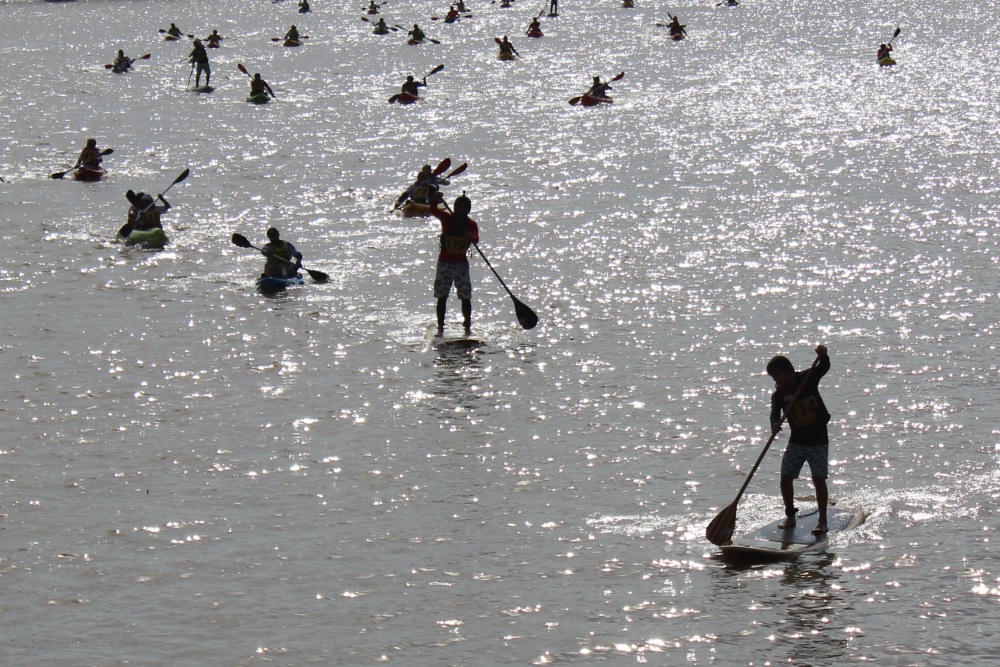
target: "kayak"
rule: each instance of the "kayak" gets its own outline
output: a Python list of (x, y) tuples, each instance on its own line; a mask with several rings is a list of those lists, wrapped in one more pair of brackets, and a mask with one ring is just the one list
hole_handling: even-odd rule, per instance
[(633, 8), (636, 6), (635, 5), (633, 0), (623, 0), (622, 5), (622, 7), (627, 8)]
[(274, 293), (283, 291), (288, 287), (305, 285), (305, 281), (298, 273), (294, 277), (288, 278), (267, 277), (262, 276), (257, 279), (255, 284), (258, 290), (264, 293)]
[(878, 61), (878, 64), (883, 67), (895, 65), (896, 64), (896, 60), (889, 56), (887, 56)]
[(419, 39), (412, 38), (408, 39), (407, 44), (412, 45), (419, 45), (424, 43), (424, 39)]
[(543, 36), (543, 34), (541, 30), (535, 30), (533, 31), (529, 31), (526, 33), (527, 37), (534, 38), (539, 38)]
[(511, 53), (499, 53), (497, 58), (502, 61), (511, 61), (516, 59), (515, 55)]
[(266, 93), (257, 93), (249, 96), (246, 100), (247, 102), (260, 105), (261, 104), (267, 104), (270, 100), (270, 96)]
[(375, 15), (379, 14), (379, 10), (375, 8), (371, 8), (367, 10), (367, 14), (370, 15)]
[(403, 218), (429, 217), (430, 213), (430, 206), (427, 204), (423, 204), (408, 200), (401, 208)]
[(379, 35), (383, 35), (388, 34), (390, 32), (388, 28), (381, 29), (377, 28), (373, 29), (373, 34)]
[(298, 40), (289, 39), (285, 39), (282, 46), (289, 47), (298, 47), (302, 45), (302, 41)]
[(396, 102), (400, 104), (411, 104), (420, 100), (419, 96), (411, 94), (412, 93), (402, 92), (397, 96)]
[(176, 41), (180, 39), (178, 38), (180, 37), (168, 34), (164, 36), (164, 40), (167, 41)]
[(685, 40), (686, 36), (684, 33), (672, 33), (670, 36), (672, 40), (677, 41)]
[(191, 89), (191, 92), (202, 93), (210, 93), (214, 91), (214, 87), (207, 85), (201, 86)]
[(89, 167), (83, 166), (76, 170), (73, 175), (74, 180), (88, 182), (93, 182), (101, 180), (108, 172), (99, 166), (95, 167)]
[(604, 96), (592, 96), (589, 94), (584, 94), (581, 98), (580, 103), (584, 106), (595, 106), (602, 103), (607, 103), (609, 104), (613, 102), (612, 98)]
[(140, 245), (147, 248), (158, 249), (162, 249), (169, 241), (163, 229), (159, 228), (153, 228), (146, 230), (139, 230), (133, 229), (128, 236), (123, 238), (124, 243), (128, 245)]

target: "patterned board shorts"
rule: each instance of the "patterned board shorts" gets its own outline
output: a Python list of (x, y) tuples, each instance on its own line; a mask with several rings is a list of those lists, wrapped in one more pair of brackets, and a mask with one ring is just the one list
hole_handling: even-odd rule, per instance
[(448, 297), (452, 284), (455, 285), (459, 299), (468, 300), (472, 297), (472, 287), (468, 262), (458, 263), (451, 263), (438, 261), (434, 287), (434, 298), (439, 299)]
[(828, 475), (828, 445), (816, 445), (806, 446), (789, 443), (782, 458), (781, 467), (781, 475), (798, 478), (805, 462), (809, 463), (812, 477), (826, 479)]

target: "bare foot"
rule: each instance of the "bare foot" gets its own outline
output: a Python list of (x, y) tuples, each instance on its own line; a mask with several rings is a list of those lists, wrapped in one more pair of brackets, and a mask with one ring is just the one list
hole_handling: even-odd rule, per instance
[(821, 522), (811, 531), (813, 535), (818, 536), (825, 535), (828, 531), (828, 527), (826, 522)]
[(793, 517), (788, 517), (778, 525), (779, 529), (785, 530), (793, 528), (796, 526), (796, 519)]

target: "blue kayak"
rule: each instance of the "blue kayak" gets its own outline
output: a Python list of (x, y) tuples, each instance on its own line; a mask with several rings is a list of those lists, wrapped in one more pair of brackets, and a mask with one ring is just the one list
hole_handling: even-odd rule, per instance
[(263, 292), (272, 293), (282, 291), (291, 286), (298, 286), (305, 285), (305, 280), (297, 273), (294, 277), (288, 278), (266, 277), (259, 277), (256, 282), (257, 289)]

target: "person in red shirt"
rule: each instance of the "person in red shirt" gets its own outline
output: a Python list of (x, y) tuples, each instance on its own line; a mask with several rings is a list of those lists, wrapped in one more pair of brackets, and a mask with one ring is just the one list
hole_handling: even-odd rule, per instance
[(467, 252), (470, 244), (478, 244), (479, 238), (478, 226), (475, 220), (469, 217), (471, 210), (471, 201), (464, 193), (455, 199), (453, 212), (441, 208), (442, 198), (440, 192), (436, 192), (431, 202), (430, 213), (441, 221), (440, 251), (438, 259), (434, 287), (434, 296), (437, 300), (436, 311), (437, 315), (438, 333), (443, 333), (448, 298), (452, 285), (454, 285), (461, 303), (463, 318), (463, 325), (467, 335), (471, 331), (472, 289)]

